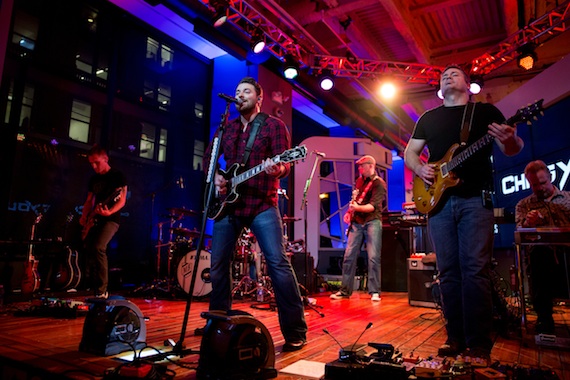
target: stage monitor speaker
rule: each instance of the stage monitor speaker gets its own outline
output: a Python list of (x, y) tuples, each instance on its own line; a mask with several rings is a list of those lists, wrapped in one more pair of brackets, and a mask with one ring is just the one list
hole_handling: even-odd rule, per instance
[(408, 292), (409, 304), (413, 306), (418, 306), (435, 308), (439, 302), (439, 285), (435, 278), (437, 274), (435, 266), (431, 265), (424, 265), (420, 259), (410, 258), (407, 259), (408, 267)]
[(384, 226), (382, 234), (381, 267), (381, 290), (391, 292), (403, 292), (407, 291), (406, 274), (406, 259), (410, 256), (411, 252), (412, 231), (411, 228), (397, 228)]
[(314, 261), (312, 256), (304, 253), (296, 253), (291, 256), (291, 263), (299, 284), (305, 287), (306, 291), (310, 294), (315, 291), (315, 280), (316, 282), (314, 267)]
[(143, 314), (139, 308), (133, 303), (121, 297), (115, 296), (107, 300), (103, 299), (91, 299), (87, 301), (92, 303), (86, 317), (83, 328), (83, 334), (78, 351), (86, 352), (102, 356), (114, 355), (124, 351), (143, 348), (146, 344), (146, 327)]
[(275, 353), (272, 339), (267, 328), (250, 314), (239, 310), (233, 310), (227, 313), (220, 311), (203, 312), (201, 316), (207, 320), (200, 348), (200, 355), (196, 375), (198, 379), (267, 379), (277, 377), (277, 371), (274, 367), (275, 363)]

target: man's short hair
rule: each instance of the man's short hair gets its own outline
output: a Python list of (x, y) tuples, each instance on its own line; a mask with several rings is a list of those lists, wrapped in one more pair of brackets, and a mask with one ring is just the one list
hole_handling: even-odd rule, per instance
[(107, 151), (102, 147), (96, 144), (90, 149), (90, 150), (87, 155), (88, 157), (97, 156), (105, 156), (107, 155)]
[(440, 79), (446, 71), (450, 69), (457, 69), (461, 71), (461, 74), (462, 72), (467, 83), (470, 83), (470, 77), (464, 69), (460, 66), (456, 64), (451, 64), (447, 66), (446, 66), (442, 72), (441, 71)]
[(541, 160), (530, 161), (526, 166), (524, 172), (526, 177), (530, 174), (535, 174), (540, 171), (543, 170), (547, 172), (548, 173), (549, 172), (548, 168), (545, 163)]
[(238, 85), (242, 83), (245, 83), (253, 85), (256, 91), (257, 96), (263, 96), (263, 90), (259, 83), (252, 77), (244, 77), (239, 83)]

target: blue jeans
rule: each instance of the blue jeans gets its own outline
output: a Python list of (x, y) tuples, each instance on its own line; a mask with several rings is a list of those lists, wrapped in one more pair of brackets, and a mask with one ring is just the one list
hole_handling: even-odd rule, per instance
[(357, 261), (363, 241), (366, 240), (366, 247), (368, 259), (368, 293), (380, 293), (381, 289), (381, 273), (380, 269), (382, 240), (382, 225), (380, 220), (375, 219), (365, 224), (352, 223), (349, 229), (348, 241), (343, 260), (342, 279), (341, 292), (348, 295), (352, 294)]
[(493, 247), (494, 218), (492, 209), (485, 208), (480, 197), (463, 198), (451, 196), (445, 203), (442, 209), (428, 218), (428, 227), (434, 246), (438, 267), (444, 315), (447, 321), (448, 342), (456, 342), (469, 348), (479, 348), (491, 351), (492, 345), (491, 335), (492, 325), (492, 286), (489, 274)]
[(229, 215), (215, 222), (213, 229), (211, 260), (211, 268), (212, 292), (210, 296), (210, 310), (218, 310), (227, 311), (231, 310), (231, 288), (232, 282), (230, 266), (236, 242), (244, 226), (250, 227), (255, 236), (264, 255), (275, 294), (281, 331), (286, 341), (306, 340), (307, 325), (304, 316), (304, 307), (301, 297), (297, 280), (286, 254), (280, 214), (278, 208), (272, 207), (251, 219), (241, 218)]

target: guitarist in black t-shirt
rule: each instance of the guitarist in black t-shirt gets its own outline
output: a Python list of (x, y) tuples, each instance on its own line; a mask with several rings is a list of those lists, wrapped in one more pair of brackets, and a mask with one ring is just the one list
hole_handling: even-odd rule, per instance
[(126, 179), (121, 171), (111, 168), (108, 162), (109, 158), (105, 150), (95, 144), (88, 154), (89, 162), (96, 174), (89, 180), (87, 198), (84, 204), (80, 223), (83, 227), (82, 236), (84, 244), (84, 253), (86, 265), (85, 270), (87, 281), (91, 282), (86, 286), (94, 288), (96, 298), (107, 298), (108, 273), (107, 246), (119, 228), (120, 218), (120, 210), (125, 206), (127, 190)]

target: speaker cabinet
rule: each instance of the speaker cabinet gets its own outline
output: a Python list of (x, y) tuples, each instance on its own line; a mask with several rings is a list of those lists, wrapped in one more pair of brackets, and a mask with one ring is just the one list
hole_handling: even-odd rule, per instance
[(424, 265), (420, 259), (408, 258), (407, 260), (408, 274), (408, 292), (409, 304), (413, 306), (418, 306), (436, 308), (437, 304), (436, 302), (439, 298), (439, 285), (435, 281), (435, 277), (437, 274), (435, 266), (429, 265)]
[(312, 256), (304, 253), (296, 253), (291, 256), (291, 263), (299, 284), (304, 286), (308, 293), (313, 293), (315, 289), (314, 260)]
[(412, 232), (411, 228), (401, 228), (383, 225), (381, 259), (381, 290), (391, 292), (403, 292), (407, 291), (406, 274), (406, 259), (411, 255), (412, 239)]

